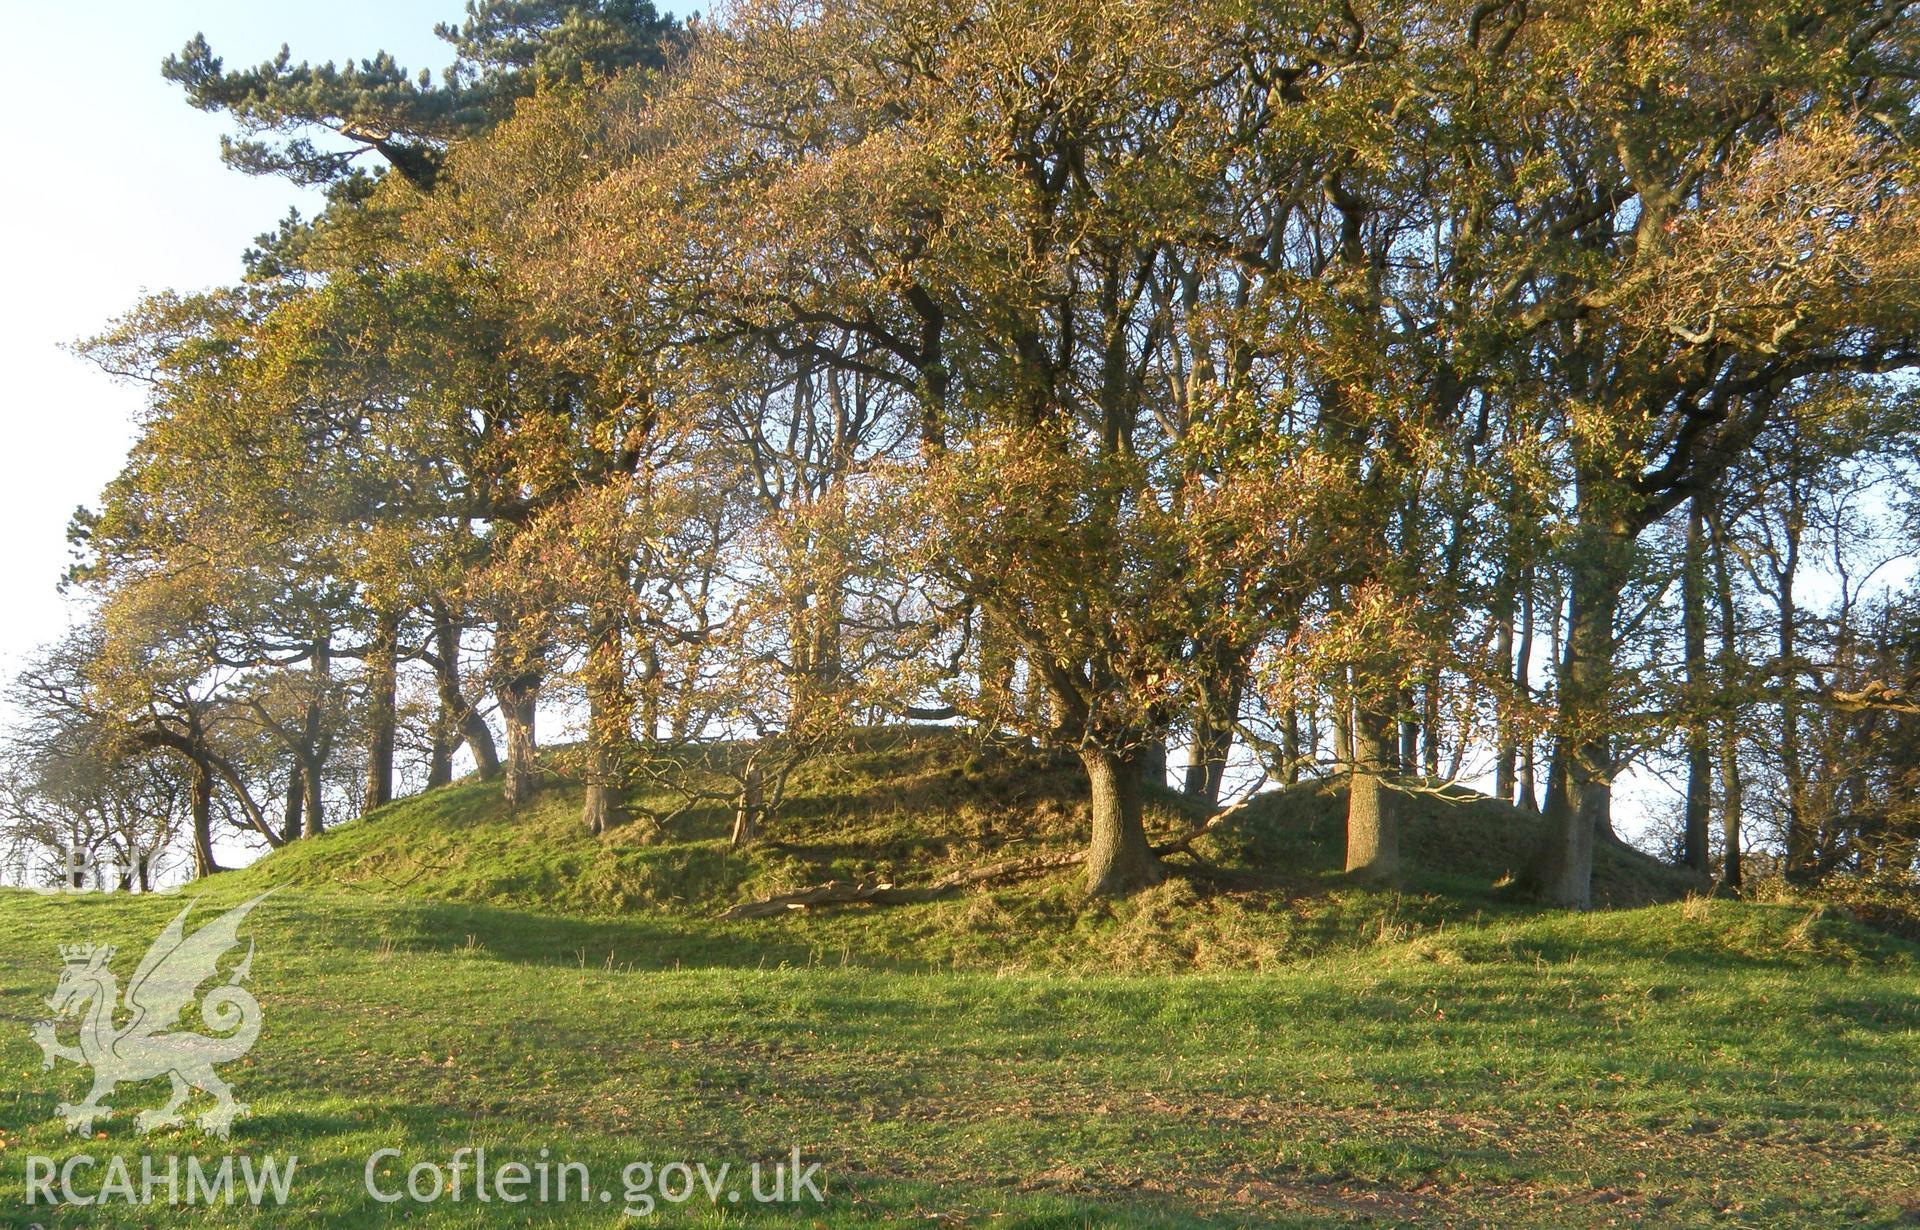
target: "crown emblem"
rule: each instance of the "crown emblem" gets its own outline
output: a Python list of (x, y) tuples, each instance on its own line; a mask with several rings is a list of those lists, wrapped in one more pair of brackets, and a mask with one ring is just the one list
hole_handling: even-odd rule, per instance
[(91, 964), (97, 959), (102, 964), (110, 962), (116, 950), (112, 945), (97, 945), (89, 943), (77, 945), (59, 945), (59, 952), (62, 959), (68, 966), (83, 966)]

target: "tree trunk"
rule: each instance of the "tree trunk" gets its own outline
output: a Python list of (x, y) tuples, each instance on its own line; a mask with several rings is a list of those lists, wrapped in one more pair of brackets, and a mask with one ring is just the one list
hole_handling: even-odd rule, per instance
[(1440, 779), (1441, 749), (1441, 688), (1439, 670), (1430, 671), (1423, 688), (1422, 700), (1423, 704), (1422, 717), (1423, 734), (1422, 745), (1422, 771), (1429, 780)]
[(492, 730), (484, 718), (476, 711), (470, 709), (463, 720), (462, 726), (464, 741), (475, 757), (477, 773), (482, 781), (492, 781), (500, 778), (503, 768)]
[(1282, 731), (1282, 748), (1284, 763), (1282, 775), (1282, 783), (1290, 787), (1299, 783), (1301, 776), (1302, 745), (1300, 715), (1297, 706), (1289, 704), (1286, 709)]
[(1546, 838), (1532, 875), (1541, 902), (1566, 909), (1583, 910), (1590, 909), (1593, 858), (1599, 820), (1610, 804), (1610, 784), (1593, 763), (1605, 755), (1605, 747), (1588, 743), (1574, 750), (1557, 750), (1550, 766), (1545, 810)]
[(1557, 756), (1550, 771), (1545, 819), (1548, 832), (1545, 852), (1535, 873), (1542, 902), (1562, 908), (1583, 911), (1591, 908), (1594, 850), (1610, 806), (1610, 781), (1604, 772), (1591, 769), (1587, 758), (1595, 754), (1592, 749), (1564, 760)]
[[(1495, 797), (1508, 804), (1514, 801), (1519, 750), (1515, 733), (1514, 704), (1503, 696), (1496, 701), (1496, 730), (1497, 756), (1495, 778)], [(1507, 677), (1512, 679), (1514, 670), (1514, 607), (1508, 573), (1503, 573), (1501, 584), (1503, 609), (1497, 615), (1495, 655)]]
[(591, 834), (602, 834), (619, 825), (623, 819), (616, 788), (604, 782), (590, 781), (585, 784), (583, 791), (582, 823)]
[(1353, 725), (1355, 754), (1349, 777), (1349, 796), (1345, 869), (1349, 874), (1380, 883), (1393, 883), (1399, 875), (1398, 821), (1394, 797), (1385, 780), (1391, 753), (1388, 734), (1392, 727), (1391, 717), (1361, 707)]
[(1224, 774), (1234, 737), (1232, 727), (1221, 728), (1211, 723), (1196, 723), (1193, 745), (1183, 778), (1183, 792), (1186, 796), (1210, 805), (1217, 804), (1224, 779)]
[(516, 807), (529, 802), (540, 787), (537, 762), (536, 708), (545, 670), (546, 647), (538, 641), (535, 623), (509, 602), (498, 612), (489, 671), (506, 735), (506, 752), (502, 790), (509, 806)]
[(506, 732), (507, 750), (503, 785), (504, 797), (510, 806), (520, 806), (530, 801), (539, 788), (537, 759), (536, 712), (538, 689), (537, 677), (519, 676), (499, 689), (498, 702)]
[(1684, 650), (1686, 677), (1686, 732), (1688, 771), (1681, 852), (1681, 864), (1704, 874), (1709, 870), (1709, 838), (1712, 766), (1708, 730), (1707, 612), (1706, 608), (1704, 512), (1697, 497), (1690, 505), (1682, 581)]
[(1183, 793), (1210, 806), (1218, 802), (1234, 740), (1234, 726), (1244, 698), (1246, 678), (1229, 644), (1218, 643), (1210, 653), (1212, 669), (1205, 686), (1205, 698), (1193, 713), (1193, 746), (1183, 780)]
[(450, 784), (453, 779), (452, 765), (460, 740), (458, 731), (443, 720), (443, 715), (436, 714), (431, 733), (431, 744), (429, 752), (428, 771), (425, 788), (432, 789)]
[(1719, 612), (1718, 679), (1720, 698), (1716, 707), (1721, 726), (1719, 749), (1721, 784), (1721, 821), (1723, 849), (1721, 883), (1722, 890), (1737, 896), (1743, 886), (1742, 817), (1744, 798), (1744, 784), (1740, 766), (1739, 707), (1734, 699), (1740, 674), (1737, 601), (1726, 546), (1716, 507), (1712, 514), (1713, 559)]
[(444, 605), (436, 604), (434, 611), (434, 667), (438, 701), (427, 787), (446, 785), (453, 780), (453, 758), (463, 742), (472, 750), (481, 780), (494, 780), (500, 773), (499, 757), (490, 727), (466, 700), (460, 672), (461, 628)]
[(324, 729), (324, 697), (331, 684), (331, 641), (329, 632), (313, 644), (310, 668), (314, 693), (307, 707), (303, 731), (302, 772), (306, 835), (317, 835), (324, 830), (325, 809), (323, 793), (323, 775), (330, 735)]
[(582, 823), (590, 833), (601, 834), (621, 823), (620, 782), (622, 765), (631, 737), (633, 703), (626, 680), (623, 634), (618, 620), (608, 615), (596, 631), (586, 667), (586, 689), (589, 707)]
[(1352, 705), (1339, 694), (1344, 692), (1345, 671), (1336, 680), (1336, 695), (1333, 702), (1331, 716), (1333, 745), (1335, 765), (1342, 770), (1349, 770), (1355, 761), (1352, 722)]
[(1590, 909), (1593, 853), (1597, 836), (1610, 831), (1611, 753), (1606, 729), (1613, 653), (1613, 624), (1631, 542), (1621, 530), (1610, 530), (1594, 534), (1574, 559), (1566, 619), (1565, 646), (1560, 665), (1561, 729), (1555, 739), (1545, 810), (1547, 834), (1529, 877), (1545, 904), (1576, 910)]
[(318, 836), (324, 829), (324, 813), (323, 778), (320, 765), (310, 764), (303, 768), (302, 779), (304, 794), (306, 836)]
[(997, 708), (1008, 716), (988, 725), (1005, 723), (1009, 718), (1014, 725), (1023, 711), (1023, 697), (1019, 694), (1017, 645), (1011, 637), (1004, 636), (985, 615), (976, 610), (971, 614), (972, 630), (977, 638), (981, 700)]
[(304, 776), (300, 762), (296, 758), (289, 768), (289, 775), (284, 806), (284, 816), (282, 830), (283, 842), (298, 841), (304, 834)]
[(1720, 750), (1722, 797), (1721, 819), (1723, 850), (1721, 885), (1724, 891), (1737, 895), (1743, 887), (1743, 823), (1744, 783), (1739, 762), (1737, 737), (1730, 728), (1725, 731)]
[(1137, 753), (1143, 783), (1165, 789), (1168, 781), (1169, 761), (1167, 746), (1164, 740), (1150, 739), (1141, 745)]
[[(1420, 725), (1414, 715), (1414, 698), (1411, 686), (1399, 690), (1398, 700), (1401, 716), (1399, 723), (1399, 744), (1397, 756), (1390, 756), (1386, 767), (1399, 770), (1411, 776), (1419, 772)], [(1356, 761), (1360, 754), (1356, 743)]]
[(758, 838), (764, 806), (764, 787), (762, 771), (757, 761), (752, 761), (747, 767), (730, 837), (730, 845), (734, 848), (741, 848)]
[(397, 691), (399, 611), (379, 615), (374, 639), (367, 656), (369, 705), (368, 712), (368, 755), (361, 810), (363, 814), (391, 801), (393, 797)]
[[(1802, 754), (1800, 706), (1796, 691), (1798, 683), (1798, 615), (1794, 589), (1798, 558), (1798, 526), (1789, 525), (1786, 562), (1777, 572), (1777, 629), (1780, 726), (1779, 743), (1786, 811), (1784, 876), (1792, 883), (1805, 883), (1815, 878), (1818, 871), (1815, 835), (1806, 818), (1807, 778)], [(1789, 519), (1797, 515), (1790, 509)]]
[(1090, 784), (1092, 828), (1087, 870), (1087, 888), (1091, 895), (1122, 895), (1161, 881), (1165, 871), (1150, 851), (1143, 826), (1143, 804), (1139, 766), (1134, 759), (1095, 749), (1084, 749), (1079, 753)]
[[(1532, 591), (1532, 570), (1528, 568), (1521, 596), (1521, 626), (1514, 673), (1516, 699), (1522, 706), (1530, 706), (1532, 697), (1531, 680), (1531, 662), (1534, 637), (1534, 601)], [(1538, 795), (1536, 742), (1531, 734), (1526, 734), (1520, 745), (1519, 806), (1532, 813), (1539, 810)]]
[(215, 859), (211, 841), (212, 799), (214, 780), (211, 768), (204, 763), (194, 762), (191, 792), (191, 810), (196, 878), (205, 878), (221, 870)]

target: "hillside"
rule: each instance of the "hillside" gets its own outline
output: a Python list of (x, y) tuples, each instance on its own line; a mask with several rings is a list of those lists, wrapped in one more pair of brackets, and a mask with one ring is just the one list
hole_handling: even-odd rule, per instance
[[(1124, 903), (1084, 902), (1072, 871), (901, 906), (851, 906), (722, 923), (725, 905), (833, 875), (912, 878), (995, 855), (1070, 847), (1081, 807), (1069, 765), (921, 731), (871, 735), (806, 771), (776, 841), (743, 854), (727, 850), (717, 813), (592, 839), (580, 833), (564, 786), (515, 815), (478, 783), (407, 800), (197, 889), (196, 918), (275, 886), (251, 919), (251, 986), (267, 1014), (259, 1045), (227, 1074), (253, 1111), (224, 1143), (189, 1127), (136, 1136), (131, 1115), (164, 1099), (163, 1081), (124, 1085), (94, 1138), (69, 1136), (55, 1115), (87, 1082), (70, 1064), (45, 1073), (29, 1033), (60, 973), (57, 944), (113, 942), (126, 969), (182, 904), (178, 897), (0, 894), (1, 1069), (13, 1075), (0, 1161), (175, 1153), (299, 1156), (302, 1177), (286, 1207), (156, 1210), (111, 1202), (47, 1215), (7, 1199), (0, 1225), (362, 1227), (626, 1224), (688, 1226), (1095, 1228), (1389, 1224), (1553, 1227), (1907, 1225), (1920, 1184), (1920, 1012), (1911, 990), (1920, 949), (1819, 906), (1686, 899), (1576, 916), (1507, 903), (1496, 871), (1525, 849), (1531, 819), (1483, 799), (1420, 796), (1408, 825), (1408, 854), (1419, 870), (1400, 894), (1353, 888), (1338, 873), (1338, 796), (1304, 789), (1264, 798), (1242, 826), (1200, 844), (1206, 865)], [(496, 1158), (552, 1152), (612, 1177), (638, 1159), (749, 1163), (798, 1153), (824, 1169), (820, 1206), (662, 1205), (610, 1178), (600, 1201), (526, 1206), (370, 1204), (363, 1185), (372, 1150), (399, 1147), (402, 1161), (443, 1160), (478, 1143)], [(1640, 855), (1606, 852), (1607, 890), (1622, 904), (1680, 894), (1686, 883)], [(1170, 795), (1152, 813), (1161, 833), (1192, 822)]]
[[(1524, 914), (1499, 890), (1539, 840), (1538, 817), (1463, 790), (1412, 794), (1403, 799), (1406, 876), (1400, 893), (1358, 888), (1341, 875), (1344, 791), (1313, 784), (1267, 794), (1172, 863), (1180, 873), (1156, 890), (1116, 903), (1083, 901), (1076, 869), (954, 892), (938, 900), (885, 906), (822, 906), (744, 925), (714, 922), (727, 907), (833, 880), (923, 885), (958, 869), (1079, 850), (1087, 824), (1084, 782), (1076, 763), (1018, 747), (980, 745), (945, 730), (911, 729), (865, 732), (797, 771), (787, 804), (763, 841), (738, 851), (726, 843), (730, 814), (722, 805), (682, 812), (662, 827), (643, 816), (600, 838), (581, 829), (578, 790), (557, 780), (529, 806), (512, 812), (493, 785), (471, 782), (402, 801), (264, 859), (239, 877), (248, 885), (322, 887), (536, 909), (579, 916), (668, 918), (688, 939), (750, 931), (825, 957), (900, 965), (1065, 965), (1086, 968), (1257, 968), (1478, 919)], [(1594, 892), (1601, 903), (1623, 907), (1677, 900), (1698, 887), (1693, 878), (1626, 847), (1601, 850)], [(1189, 832), (1201, 814), (1173, 791), (1152, 794), (1147, 821), (1156, 842)], [(637, 811), (670, 812), (673, 799), (640, 794)]]

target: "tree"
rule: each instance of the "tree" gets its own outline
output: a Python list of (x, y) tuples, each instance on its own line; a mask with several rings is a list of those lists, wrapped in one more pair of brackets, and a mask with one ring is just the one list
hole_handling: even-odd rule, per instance
[[(469, 0), (463, 23), (437, 25), (435, 33), (453, 47), (456, 58), (437, 86), (429, 70), (411, 75), (386, 52), (346, 65), (295, 63), (285, 45), (274, 59), (249, 69), (229, 70), (200, 34), (162, 64), (163, 76), (183, 87), (190, 103), (200, 110), (230, 115), (239, 125), (241, 138), (222, 137), (222, 155), (229, 164), (251, 173), (284, 175), (304, 184), (342, 184), (351, 180), (363, 155), (373, 153), (423, 192), (433, 189), (449, 143), (484, 132), (511, 115), (514, 103), (540, 89), (611, 76), (634, 67), (658, 68), (679, 40), (681, 31), (672, 18), (659, 16), (649, 0)], [(342, 140), (347, 148), (316, 142), (307, 132), (323, 130)], [(261, 139), (267, 133), (283, 138), (278, 144)]]
[[(1906, 85), (1888, 66), (1907, 56), (1904, 27), (1881, 25), (1876, 4), (1825, 10), (1788, 33), (1740, 7), (1684, 6), (1659, 14), (1665, 38), (1640, 38), (1648, 13), (1540, 14), (1510, 41), (1517, 70), (1499, 108), (1515, 125), (1488, 159), (1512, 168), (1501, 213), (1522, 224), (1525, 247), (1505, 310), (1567, 407), (1562, 429), (1573, 472), (1566, 564), (1571, 590), (1556, 692), (1559, 714), (1546, 811), (1553, 831), (1531, 877), (1548, 902), (1579, 908), (1589, 903), (1593, 841), (1608, 825), (1608, 796), (1620, 763), (1610, 744), (1617, 619), (1640, 535), (1731, 466), (1766, 425), (1779, 420), (1802, 382), (1880, 372), (1909, 365), (1913, 201), (1905, 179)], [(1710, 77), (1687, 68), (1713, 63)]]

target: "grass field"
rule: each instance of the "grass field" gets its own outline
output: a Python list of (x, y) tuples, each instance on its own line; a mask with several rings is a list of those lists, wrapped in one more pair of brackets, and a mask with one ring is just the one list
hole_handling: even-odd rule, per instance
[[(1351, 889), (1328, 867), (1326, 799), (1301, 791), (1204, 850), (1212, 869), (1114, 906), (1079, 903), (1071, 874), (923, 904), (716, 923), (717, 904), (858, 868), (831, 835), (875, 839), (900, 862), (969, 859), (1015, 822), (1071, 839), (1071, 785), (1028, 763), (966, 768), (975, 752), (922, 739), (819, 767), (774, 850), (729, 856), (697, 816), (686, 830), (595, 842), (567, 831), (565, 791), (517, 817), (493, 810), (488, 787), (459, 787), (393, 808), (207, 886), (195, 918), (277, 885), (247, 923), (265, 1029), (252, 1054), (223, 1071), (252, 1110), (224, 1143), (190, 1127), (136, 1136), (131, 1113), (165, 1100), (165, 1081), (123, 1086), (93, 1139), (68, 1135), (54, 1108), (85, 1093), (86, 1075), (69, 1063), (45, 1073), (29, 1033), (60, 973), (59, 943), (116, 942), (122, 979), (183, 898), (0, 895), (0, 1216), (17, 1225), (632, 1225), (621, 1171), (633, 1162), (773, 1163), (818, 1163), (825, 1201), (778, 1206), (694, 1197), (639, 1224), (1000, 1227), (1403, 1224), (1524, 1226), (1905, 1225), (1920, 1217), (1920, 950), (1819, 905), (1679, 900), (1576, 917), (1535, 914), (1508, 903), (1479, 868), (1519, 819), (1493, 804), (1426, 802), (1410, 843), (1433, 868), (1399, 895)], [(286, 1208), (26, 1207), (26, 1159), (142, 1155), (298, 1155)], [(475, 1144), (494, 1160), (583, 1162), (608, 1201), (379, 1203), (364, 1191), (367, 1156), (394, 1148), (374, 1179), (390, 1195), (414, 1162), (442, 1163)], [(1614, 851), (1613, 891), (1672, 896), (1676, 883)]]

